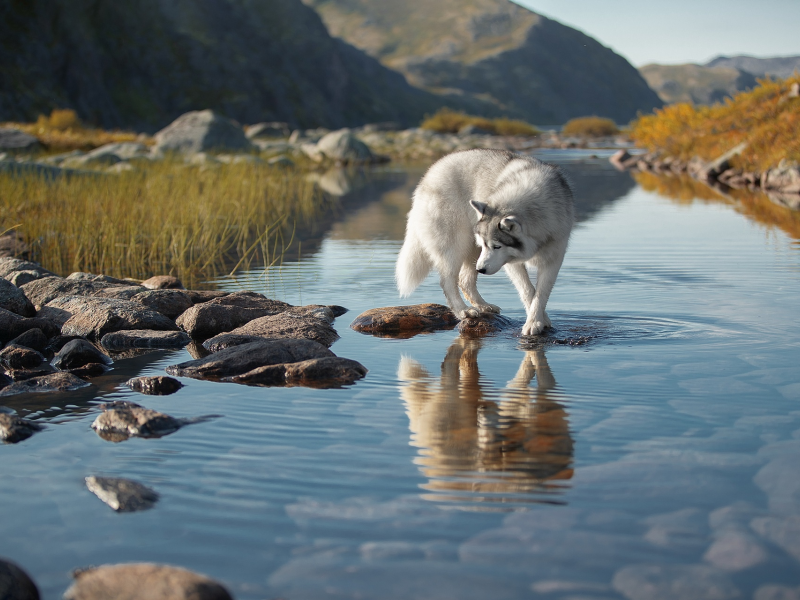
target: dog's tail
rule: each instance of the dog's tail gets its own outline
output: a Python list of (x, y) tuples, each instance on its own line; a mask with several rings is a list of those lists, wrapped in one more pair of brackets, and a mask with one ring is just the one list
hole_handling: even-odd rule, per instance
[(419, 286), (429, 273), (432, 267), (430, 259), (416, 236), (409, 232), (400, 251), (396, 265), (395, 278), (401, 297), (408, 297)]

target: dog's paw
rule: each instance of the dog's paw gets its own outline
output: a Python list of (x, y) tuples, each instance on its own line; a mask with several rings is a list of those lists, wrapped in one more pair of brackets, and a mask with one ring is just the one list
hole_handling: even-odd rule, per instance
[(523, 327), (522, 332), (522, 336), (532, 336), (541, 334), (544, 330), (550, 327), (549, 318), (546, 323), (545, 320), (527, 321)]
[(502, 311), (500, 307), (492, 304), (480, 304), (475, 306), (481, 313), (488, 314), (498, 314)]
[(473, 307), (471, 307), (455, 313), (457, 318), (460, 320), (463, 320), (469, 318), (476, 318), (480, 316), (480, 311)]

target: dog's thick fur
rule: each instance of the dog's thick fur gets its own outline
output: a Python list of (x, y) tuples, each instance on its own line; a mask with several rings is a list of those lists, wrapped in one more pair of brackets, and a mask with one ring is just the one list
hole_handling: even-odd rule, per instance
[[(499, 150), (479, 149), (453, 153), (437, 161), (428, 171), (416, 188), (408, 218), (405, 240), (396, 264), (396, 282), (402, 296), (410, 295), (434, 267), (439, 272), (441, 285), (450, 307), (459, 319), (486, 313), (498, 313), (501, 309), (483, 300), (476, 287), (478, 273), (491, 275), (503, 267), (517, 289), (526, 308), (527, 318), (522, 331), (523, 335), (537, 335), (552, 324), (544, 311), (564, 257), (573, 223), (573, 199), (571, 189), (558, 168), (533, 158)], [(526, 266), (537, 267), (537, 287), (532, 286)], [(467, 307), (459, 292), (459, 287), (472, 305)]]

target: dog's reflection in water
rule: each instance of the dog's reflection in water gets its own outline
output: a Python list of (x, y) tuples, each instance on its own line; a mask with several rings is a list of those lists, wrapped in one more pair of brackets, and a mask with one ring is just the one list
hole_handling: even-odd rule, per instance
[(496, 389), (481, 380), (477, 360), (482, 340), (458, 338), (449, 348), (442, 364), (440, 378), (433, 377), (415, 360), (403, 356), (398, 369), (402, 396), (410, 419), (411, 444), (421, 449), (416, 460), (428, 482), (421, 487), (434, 493), (428, 498), (437, 500), (510, 502), (559, 502), (556, 496), (572, 476), (573, 445), (565, 409), (554, 397), (555, 380), (542, 350), (525, 352), (517, 374), (504, 388)]

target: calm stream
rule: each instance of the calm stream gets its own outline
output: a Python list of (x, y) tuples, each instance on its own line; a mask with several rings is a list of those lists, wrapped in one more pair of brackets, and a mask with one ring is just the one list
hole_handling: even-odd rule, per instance
[[(462, 339), (455, 330), (395, 340), (352, 332), (348, 324), (363, 310), (381, 306), (445, 301), (434, 274), (408, 300), (400, 301), (393, 283), (394, 262), (402, 240), (411, 191), (422, 172), (387, 169), (354, 184), (332, 225), (303, 241), (298, 255), (275, 267), (216, 282), (220, 289), (250, 289), (293, 304), (341, 304), (351, 310), (335, 322), (341, 338), (331, 350), (370, 369), (367, 378), (345, 389), (263, 388), (190, 380), (176, 395), (141, 396), (120, 385), (130, 376), (163, 374), (164, 367), (191, 359), (187, 351), (159, 352), (120, 361), (91, 388), (65, 395), (11, 396), (4, 404), (48, 427), (22, 444), (0, 446), (0, 555), (17, 562), (35, 578), (46, 599), (58, 599), (70, 583), (70, 570), (89, 565), (138, 561), (166, 563), (199, 571), (223, 582), (238, 599), (375, 599), (648, 598), (645, 582), (679, 581), (682, 598), (751, 598), (763, 584), (800, 586), (800, 243), (779, 229), (753, 222), (723, 203), (678, 203), (639, 188), (629, 174), (613, 171), (604, 155), (552, 152), (538, 156), (562, 164), (575, 186), (578, 224), (548, 307), (558, 338), (577, 344), (521, 344), (522, 304), (504, 273), (478, 279), (482, 294), (520, 324), (516, 330), (480, 339)], [(161, 438), (109, 443), (90, 430), (99, 402), (123, 398), (175, 416), (224, 415)], [(83, 484), (88, 475), (127, 477), (154, 488), (162, 497), (152, 510), (119, 515), (100, 502)]]

